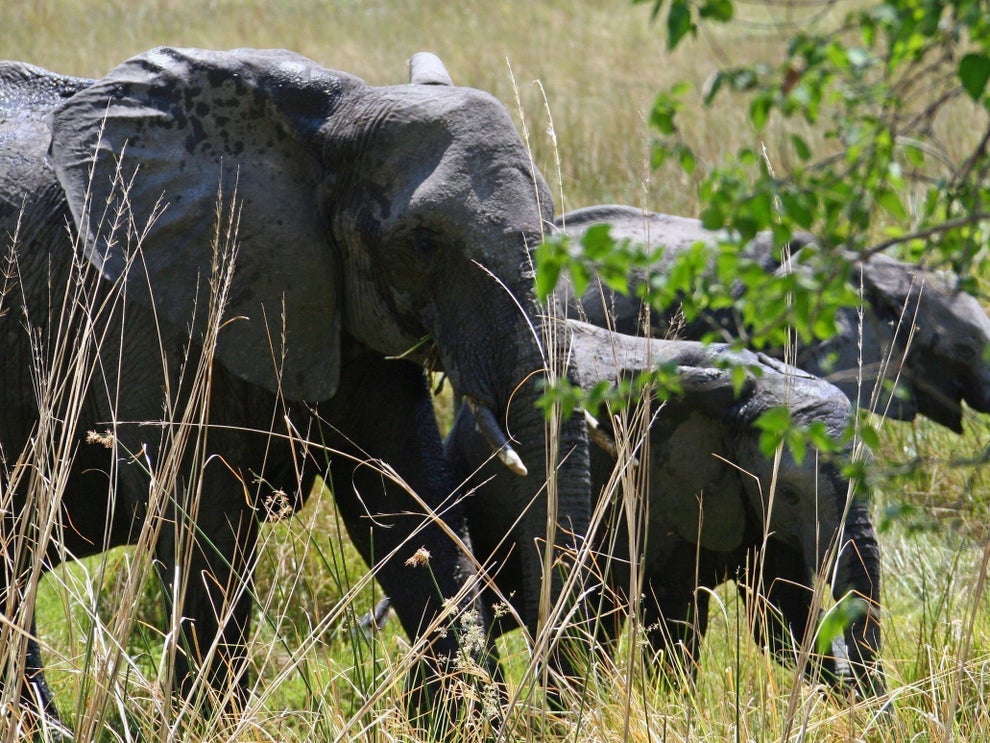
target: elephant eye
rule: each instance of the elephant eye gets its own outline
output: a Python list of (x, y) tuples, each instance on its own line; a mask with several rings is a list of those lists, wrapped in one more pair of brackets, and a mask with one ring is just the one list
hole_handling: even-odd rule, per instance
[(966, 341), (955, 343), (955, 356), (958, 361), (968, 364), (976, 361), (976, 343), (966, 339)]
[(414, 240), (412, 244), (413, 249), (422, 259), (430, 259), (435, 251), (435, 241), (429, 237), (422, 235), (418, 235)]
[(437, 255), (440, 243), (438, 235), (433, 231), (426, 228), (417, 228), (409, 233), (404, 242), (411, 261), (422, 270), (427, 270), (432, 267)]
[(789, 506), (794, 507), (800, 503), (800, 495), (795, 489), (787, 485), (780, 485), (778, 488), (778, 496)]

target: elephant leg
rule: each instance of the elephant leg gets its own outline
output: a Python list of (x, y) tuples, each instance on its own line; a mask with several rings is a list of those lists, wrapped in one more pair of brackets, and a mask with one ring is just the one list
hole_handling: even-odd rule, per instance
[(54, 701), (54, 697), (47, 683), (43, 670), (43, 665), (40, 647), (37, 637), (35, 619), (32, 615), (31, 628), (31, 635), (27, 642), (26, 660), (24, 670), (25, 682), (21, 696), (32, 707), (51, 722), (59, 723), (60, 719)]
[[(771, 539), (764, 545), (763, 570), (759, 594), (752, 585), (739, 585), (749, 606), (753, 624), (754, 641), (762, 648), (766, 648), (780, 664), (794, 667), (800, 645), (814, 630), (818, 617), (812, 610), (814, 576), (810, 572), (800, 550)], [(835, 658), (812, 655), (812, 659), (804, 669), (805, 675), (812, 681), (819, 679), (835, 682), (836, 674)]]
[(586, 601), (593, 626), (593, 633), (598, 650), (613, 658), (617, 650), (624, 622), (628, 614), (629, 601), (622, 586), (628, 586), (628, 579), (622, 582), (607, 580), (603, 586), (589, 591)]
[[(638, 589), (630, 585), (632, 572), (629, 555), (630, 549), (629, 525), (621, 503), (621, 493), (616, 493), (612, 498), (606, 515), (595, 534), (588, 537), (593, 540), (594, 547), (587, 572), (593, 584), (585, 600), (588, 609), (586, 613), (592, 623), (592, 633), (598, 647), (602, 652), (611, 657), (615, 656), (624, 625), (629, 615), (630, 604), (629, 591)], [(614, 458), (597, 447), (591, 447), (590, 454), (592, 480), (596, 483), (608, 482), (615, 464)], [(642, 532), (636, 544), (644, 545), (647, 539)], [(637, 519), (641, 532), (645, 531), (641, 524), (646, 519)], [(651, 595), (646, 600), (653, 600)]]
[[(461, 501), (453, 495), (457, 489), (445, 456), (424, 373), (418, 365), (364, 353), (349, 362), (337, 393), (329, 408), (319, 407), (331, 429), (341, 434), (329, 437), (331, 486), (351, 540), (376, 575), (409, 637), (428, 641), (423, 660), (411, 679), (413, 708), (445, 715), (454, 711), (435, 699), (458, 656), (470, 658), (497, 677), (497, 661), (493, 646), (483, 634), (489, 622), (479, 600), (480, 586), (463, 588), (477, 576), (472, 562), (450, 535), (467, 540), (467, 526)], [(461, 594), (453, 617), (434, 624), (457, 594)], [(382, 463), (391, 468), (402, 482), (383, 470)]]
[(643, 619), (650, 651), (656, 660), (662, 660), (669, 679), (675, 685), (682, 676), (692, 681), (696, 676), (700, 655), (700, 644), (707, 630), (709, 602), (708, 590), (721, 580), (716, 574), (717, 562), (716, 555), (685, 541), (680, 541), (665, 560), (650, 571), (643, 609)]
[[(40, 645), (37, 638), (34, 616), (32, 616), (30, 634), (26, 641), (26, 651), (21, 664), (13, 664), (22, 674), (19, 699), (20, 713), (20, 725), (26, 731), (34, 730), (39, 737), (41, 730), (61, 730), (62, 726), (52, 693), (44, 674)], [(13, 680), (5, 672), (0, 689)], [(9, 658), (4, 657), (5, 670), (10, 671)]]
[(844, 633), (850, 671), (857, 693), (864, 698), (882, 695), (885, 691), (884, 671), (880, 655), (881, 643), (880, 610), (881, 572), (879, 546), (866, 503), (858, 499), (851, 504), (844, 528), (844, 542), (838, 558), (837, 578), (833, 587), (833, 596), (840, 601), (848, 594), (862, 602), (860, 611), (856, 612)]
[[(24, 647), (24, 654), (19, 662), (13, 662), (6, 647), (0, 657), (3, 664), (3, 672), (0, 676), (0, 692), (19, 681), (20, 692), (19, 696), (23, 723), (28, 727), (58, 726), (60, 721), (53, 695), (44, 676), (41, 652), (33, 612), (31, 617), (29, 634), (26, 639), (16, 627), (21, 620), (17, 615), (25, 608), (9, 601), (8, 590), (10, 576), (5, 568), (0, 573), (0, 609), (12, 610), (0, 634), (12, 649)], [(13, 520), (4, 518), (4, 525), (9, 524)], [(20, 680), (13, 676), (12, 672), (20, 675)]]
[[(255, 515), (244, 501), (243, 492), (234, 492), (228, 481), (225, 489), (203, 487), (204, 499), (198, 510), (186, 504), (174, 508), (174, 518), (164, 523), (157, 548), (156, 565), (173, 613), (173, 631), (176, 619), (180, 626), (174, 664), (174, 682), (185, 699), (192, 701), (204, 690), (203, 679), (215, 695), (206, 702), (209, 707), (238, 711), (246, 699), (247, 680), (245, 643), (249, 629), (258, 523)], [(218, 472), (212, 466), (203, 476), (215, 486)], [(226, 504), (218, 501), (217, 495), (222, 492), (231, 493)]]
[[(31, 556), (26, 562), (23, 555), (3, 553), (0, 569), (0, 612), (4, 613), (4, 621), (0, 628), (0, 638), (4, 646), (0, 656), (2, 667), (0, 674), (0, 692), (10, 692), (12, 684), (19, 689), (21, 724), (26, 729), (60, 728), (60, 720), (52, 693), (45, 678), (34, 613), (31, 608), (29, 631), (26, 638), (19, 628), (24, 626), (24, 613), (30, 609), (22, 603), (23, 586), (29, 578)], [(16, 544), (17, 522), (9, 510), (0, 519), (3, 531), (0, 535), (0, 544), (9, 545)], [(0, 493), (7, 484), (0, 481)], [(11, 656), (22, 652), (23, 656), (16, 658)]]
[[(74, 455), (66, 489), (60, 500), (60, 523), (53, 531), (53, 536), (43, 553), (30, 539), (26, 545), (18, 535), (26, 532), (21, 520), (34, 513), (33, 518), (47, 518), (46, 514), (28, 505), (26, 493), (34, 484), (25, 483), (15, 492), (10, 492), (8, 481), (0, 482), (0, 492), (14, 500), (0, 503), (0, 510), (5, 511), (0, 540), (13, 554), (4, 553), (5, 566), (0, 573), (0, 608), (10, 611), (6, 640), (16, 644), (25, 643), (23, 662), (11, 665), (22, 672), (20, 697), (22, 708), (28, 716), (58, 729), (60, 722), (54, 697), (45, 677), (35, 615), (32, 610), (28, 637), (19, 639), (15, 627), (21, 620), (16, 616), (26, 609), (9, 600), (8, 585), (22, 585), (29, 580), (35, 561), (42, 560), (42, 575), (62, 562), (66, 556), (81, 558), (127, 543), (132, 521), (132, 512), (124, 506), (114, 510), (107, 473), (111, 467), (109, 453), (106, 449), (81, 445)], [(3, 678), (0, 687), (11, 681)], [(34, 533), (33, 524), (26, 533)]]

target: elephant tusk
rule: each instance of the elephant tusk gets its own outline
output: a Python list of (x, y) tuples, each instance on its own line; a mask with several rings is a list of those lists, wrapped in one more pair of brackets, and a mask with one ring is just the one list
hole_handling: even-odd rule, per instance
[(499, 426), (491, 409), (474, 399), (466, 396), (464, 400), (473, 415), (477, 428), (500, 460), (509, 470), (518, 475), (523, 476), (528, 475), (528, 470), (522, 460), (509, 443), (508, 439)]
[[(589, 440), (595, 444), (601, 449), (618, 462), (619, 456), (618, 449), (614, 440), (605, 429), (603, 429), (599, 421), (588, 411), (583, 411), (587, 427)], [(632, 456), (631, 463), (635, 465), (639, 464), (638, 458)]]

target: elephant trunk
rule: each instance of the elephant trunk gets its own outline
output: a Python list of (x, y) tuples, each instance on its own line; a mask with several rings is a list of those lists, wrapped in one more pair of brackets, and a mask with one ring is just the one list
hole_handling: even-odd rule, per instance
[[(523, 620), (536, 643), (537, 652), (550, 666), (568, 677), (576, 677), (572, 662), (572, 638), (565, 644), (542, 644), (549, 636), (539, 634), (553, 626), (553, 637), (579, 638), (579, 630), (572, 626), (557, 634), (561, 618), (573, 623), (584, 615), (571, 611), (582, 590), (580, 582), (565, 589), (565, 580), (573, 575), (577, 553), (590, 522), (589, 454), (584, 420), (575, 413), (557, 421), (545, 417), (536, 405), (541, 391), (535, 380), (527, 383), (511, 406), (508, 417), (510, 433), (519, 443), (518, 451), (529, 468), (529, 475), (522, 477), (506, 474), (517, 511), (526, 514), (520, 522), (515, 539), (521, 564)], [(552, 680), (549, 689), (556, 688)]]
[(863, 611), (854, 613), (854, 618), (845, 629), (844, 636), (852, 680), (857, 693), (864, 699), (884, 694), (883, 668), (879, 655), (881, 647), (880, 622), (880, 596), (881, 584), (879, 544), (868, 511), (867, 504), (860, 498), (856, 498), (850, 506), (844, 527), (842, 547), (838, 560), (837, 572), (833, 593), (837, 601), (849, 594), (863, 602)]
[[(584, 420), (576, 413), (557, 421), (549, 419), (538, 404), (549, 376), (548, 367), (576, 384), (576, 371), (565, 363), (569, 335), (564, 324), (539, 319), (546, 311), (538, 307), (534, 297), (531, 273), (517, 270), (518, 278), (499, 288), (499, 297), (479, 302), (486, 314), (477, 333), (465, 333), (463, 324), (457, 329), (459, 338), (469, 337), (476, 345), (471, 349), (462, 342), (459, 348), (469, 355), (451, 378), (456, 390), (474, 410), (473, 428), (487, 440), (488, 453), (514, 451), (497, 472), (497, 490), (505, 501), (499, 506), (508, 512), (506, 527), (517, 519), (511, 537), (521, 570), (521, 617), (532, 634), (547, 619), (546, 612), (561, 596), (563, 567), (589, 526), (591, 505), (588, 443)], [(495, 520), (472, 524), (472, 532), (502, 529)], [(503, 537), (502, 533), (480, 536), (482, 542), (495, 544)], [(489, 276), (476, 288), (479, 298), (490, 281)], [(553, 566), (547, 586), (543, 582), (546, 565)], [(493, 490), (488, 488), (473, 497), (483, 499)], [(487, 511), (490, 506), (478, 504), (476, 511)], [(510, 294), (520, 302), (506, 301)]]

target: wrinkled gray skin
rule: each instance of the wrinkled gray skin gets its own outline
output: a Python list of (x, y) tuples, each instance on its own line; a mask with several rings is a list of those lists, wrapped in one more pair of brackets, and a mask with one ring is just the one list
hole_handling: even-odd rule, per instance
[[(731, 351), (725, 345), (638, 338), (572, 322), (575, 357), (582, 386), (587, 390), (604, 379), (612, 383), (667, 363), (678, 368), (683, 394), (658, 408), (654, 403), (648, 453), (640, 447), (635, 454), (647, 467), (633, 475), (645, 497), (639, 545), (642, 576), (643, 622), (652, 652), (677, 650), (687, 672), (693, 672), (707, 623), (708, 592), (704, 591), (732, 578), (753, 610), (755, 639), (783, 662), (794, 664), (797, 646), (820, 617), (811, 604), (816, 575), (833, 576), (827, 553), (837, 538), (841, 545), (832, 586), (836, 600), (851, 592), (866, 601), (871, 609), (845, 629), (844, 643), (834, 643), (834, 655), (814, 658), (805, 668), (809, 677), (853, 685), (862, 697), (882, 693), (879, 614), (881, 571), (879, 549), (866, 504), (858, 497), (851, 497), (850, 482), (841, 472), (841, 461), (809, 453), (800, 464), (786, 450), (780, 462), (772, 498), (773, 463), (758, 449), (759, 432), (750, 424), (769, 407), (787, 406), (796, 425), (823, 424), (831, 437), (839, 438), (850, 416), (850, 403), (836, 387), (761, 354)], [(477, 490), (466, 501), (475, 553), (490, 566), (500, 591), (516, 603), (524, 593), (512, 543), (498, 546), (510, 513), (502, 504), (508, 479), (494, 467), (470, 417), (461, 410), (445, 443), (455, 472)], [(619, 633), (617, 606), (628, 605), (630, 542), (620, 494), (607, 490), (617, 459), (603, 449), (592, 445), (592, 488), (608, 501), (608, 516), (592, 538), (606, 579), (597, 613), (603, 638), (613, 641)], [(738, 398), (725, 362), (757, 368), (761, 375), (750, 373)], [(606, 411), (596, 412), (597, 421), (609, 421)], [(512, 629), (506, 619), (496, 631)]]
[[(797, 349), (796, 366), (836, 384), (854, 403), (897, 420), (910, 421), (920, 414), (958, 433), (962, 430), (962, 400), (979, 412), (990, 412), (990, 362), (983, 353), (990, 342), (990, 320), (975, 297), (954, 288), (951, 278), (877, 254), (854, 264), (852, 283), (858, 293), (861, 285), (864, 299), (862, 327), (855, 307), (840, 310), (836, 337)], [(604, 205), (575, 210), (557, 217), (556, 224), (576, 239), (594, 224), (610, 223), (612, 237), (666, 249), (655, 272), (662, 272), (677, 254), (699, 241), (715, 244), (720, 234), (704, 229), (699, 220), (647, 212), (630, 206)], [(578, 298), (569, 297), (572, 316), (629, 334), (642, 334), (641, 302), (595, 286)], [(671, 327), (677, 310), (675, 306), (663, 314), (651, 311), (649, 323), (651, 335), (697, 340), (714, 330), (727, 339), (739, 337), (738, 323), (730, 313), (710, 313), (688, 324)], [(784, 271), (770, 233), (761, 233), (743, 250), (767, 272)], [(796, 234), (789, 248), (793, 254), (815, 241), (811, 234)], [(908, 344), (908, 331), (913, 322), (917, 329)], [(897, 380), (897, 393), (891, 396), (889, 384)], [(808, 270), (794, 261), (791, 270)], [(645, 280), (640, 274), (633, 283)]]
[[(528, 545), (547, 542), (545, 496), (525, 511), (545, 480), (545, 421), (533, 405), (550, 340), (541, 337), (526, 252), (551, 216), (551, 199), (503, 106), (484, 92), (452, 86), (438, 59), (416, 55), (410, 85), (377, 88), (287, 51), (160, 49), (126, 61), (99, 81), (81, 81), (15, 62), (0, 64), (0, 230), (5, 256), (20, 218), (13, 280), (6, 286), (0, 318), (0, 441), (5, 479), (39, 422), (27, 322), (37, 329), (49, 354), (56, 335), (76, 339), (85, 324), (59, 310), (61, 298), (82, 272), (98, 308), (94, 327), (106, 336), (77, 423), (68, 432), (73, 460), (54, 538), (40, 550), (8, 551), (0, 597), (7, 617), (26, 627), (18, 590), (33, 563), (49, 569), (63, 561), (132, 542), (142, 527), (150, 482), (128, 453), (142, 451), (153, 468), (162, 460), (173, 428), (147, 423), (163, 419), (164, 389), (180, 415), (190, 396), (191, 370), (181, 374), (187, 349), (194, 365), (204, 341), (218, 185), (228, 204), (236, 189), (239, 223), (236, 265), (214, 359), (207, 432), (190, 445), (179, 484), (190, 481), (193, 463), (205, 461), (200, 508), (190, 516), (201, 539), (184, 548), (167, 522), (155, 547), (162, 582), (171, 585), (177, 564), (189, 563), (187, 590), (175, 599), (185, 635), (174, 673), (185, 692), (215, 636), (221, 648), (206, 671), (213, 687), (246, 689), (243, 643), (250, 619), (250, 597), (223, 586), (249, 587), (259, 516), (281, 490), (297, 508), (320, 473), (332, 486), (352, 540), (387, 592), (408, 635), (417, 638), (475, 571), (445, 531), (465, 535), (464, 512), (448, 500), (456, 485), (444, 458), (423, 363), (442, 368), (458, 394), (476, 399), (509, 432), (529, 475), (512, 475), (508, 508), (523, 516), (519, 532)], [(564, 423), (560, 451), (569, 454), (559, 476), (560, 522), (583, 534), (589, 507), (587, 439), (582, 421)], [(456, 631), (430, 635), (427, 694), (458, 650)], [(53, 712), (35, 645), (31, 643), (24, 695)], [(523, 616), (536, 627), (540, 559), (535, 549), (523, 553), (523, 582), (532, 596)], [(447, 524), (424, 518), (424, 507), (373, 467), (354, 464), (371, 459), (386, 462)], [(23, 486), (2, 522), (6, 545), (25, 514)], [(125, 270), (135, 231), (144, 230), (157, 203), (161, 212), (143, 237), (141, 257)], [(111, 428), (116, 436), (113, 451), (84, 441), (86, 431)], [(130, 191), (128, 212), (112, 184), (117, 158)], [(433, 554), (429, 570), (402, 565), (421, 546)], [(183, 517), (187, 494), (177, 491), (167, 519)], [(218, 627), (215, 610), (233, 595), (230, 619)], [(119, 209), (124, 230), (109, 236)], [(114, 282), (123, 284), (127, 302), (119, 301)], [(560, 531), (552, 536), (561, 546), (570, 538)], [(461, 606), (478, 606), (470, 591)]]

